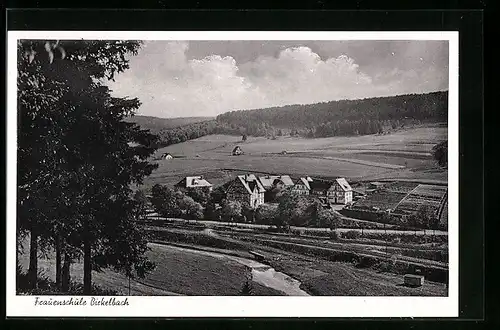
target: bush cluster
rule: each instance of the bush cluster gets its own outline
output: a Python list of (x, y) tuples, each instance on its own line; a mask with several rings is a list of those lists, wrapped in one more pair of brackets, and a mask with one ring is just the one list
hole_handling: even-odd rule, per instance
[[(30, 287), (28, 278), (25, 272), (18, 266), (16, 273), (16, 280), (17, 294), (22, 295), (82, 295), (84, 292), (82, 283), (71, 281), (67, 292), (61, 291), (53, 281), (45, 274), (41, 271), (38, 272), (37, 281), (37, 289), (31, 289)], [(92, 295), (109, 296), (117, 296), (121, 294), (113, 290), (103, 288), (92, 283)]]
[(353, 230), (352, 230), (342, 233), (342, 237), (348, 239), (359, 239), (361, 236), (361, 232)]
[(245, 250), (246, 246), (242, 243), (231, 240), (218, 237), (210, 236), (206, 234), (199, 232), (178, 231), (162, 230), (148, 229), (148, 232), (152, 240), (163, 241), (175, 243), (183, 243), (204, 246), (225, 249)]

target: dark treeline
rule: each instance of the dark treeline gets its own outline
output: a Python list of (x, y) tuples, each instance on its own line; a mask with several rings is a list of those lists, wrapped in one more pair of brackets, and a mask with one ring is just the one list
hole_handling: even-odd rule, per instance
[(160, 148), (166, 146), (183, 142), (201, 137), (206, 135), (215, 134), (242, 135), (242, 132), (238, 128), (232, 129), (230, 126), (222, 125), (215, 120), (201, 122), (185, 125), (169, 129), (164, 129), (157, 133), (160, 139), (159, 146)]
[(219, 134), (261, 136), (275, 137), (284, 135), (301, 136), (309, 138), (320, 137), (359, 135), (382, 133), (389, 129), (399, 128), (409, 123), (434, 122), (447, 122), (448, 102), (448, 91), (443, 91), (424, 94), (414, 94), (354, 100), (346, 100), (326, 102), (306, 105), (292, 105), (262, 109), (232, 111), (220, 115), (214, 120), (186, 125), (171, 129), (166, 129), (159, 132), (162, 141), (160, 147), (182, 142), (211, 134)]

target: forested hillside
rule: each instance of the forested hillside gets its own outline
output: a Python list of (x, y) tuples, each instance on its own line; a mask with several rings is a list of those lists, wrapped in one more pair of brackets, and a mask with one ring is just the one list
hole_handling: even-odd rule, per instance
[(435, 92), (427, 94), (415, 94), (355, 100), (345, 100), (305, 105), (293, 105), (263, 109), (233, 111), (222, 114), (216, 118), (219, 123), (233, 127), (243, 127), (248, 135), (266, 135), (265, 128), (292, 130), (313, 130), (314, 135), (326, 136), (375, 133), (379, 130), (384, 121), (394, 121), (408, 119), (412, 119), (424, 121), (438, 121), (442, 122), (447, 120), (447, 106), (448, 92)]
[(220, 134), (262, 136), (274, 137), (284, 135), (301, 136), (310, 138), (321, 137), (359, 135), (382, 133), (388, 129), (401, 127), (409, 123), (434, 122), (446, 122), (448, 109), (448, 91), (423, 94), (415, 94), (354, 100), (335, 101), (305, 105), (292, 105), (263, 109), (231, 111), (220, 115), (214, 120), (199, 122), (173, 128), (167, 128), (157, 131), (161, 139), (161, 147), (186, 141), (210, 134)]
[(193, 117), (171, 118), (161, 118), (149, 116), (136, 115), (136, 116), (126, 118), (126, 121), (132, 122), (137, 124), (144, 129), (148, 129), (154, 133), (159, 133), (161, 130), (174, 128), (176, 127), (188, 125), (193, 123), (197, 123), (212, 120), (215, 118), (211, 117)]

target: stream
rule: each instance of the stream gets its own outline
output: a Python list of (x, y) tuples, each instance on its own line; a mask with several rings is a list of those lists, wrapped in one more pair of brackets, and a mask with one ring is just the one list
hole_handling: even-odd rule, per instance
[(257, 283), (284, 293), (289, 296), (310, 296), (306, 292), (300, 289), (300, 282), (283, 273), (275, 271), (275, 269), (269, 266), (251, 259), (244, 258), (215, 252), (204, 251), (174, 246), (152, 243), (149, 244), (159, 246), (166, 248), (179, 250), (206, 256), (214, 257), (220, 259), (234, 261), (251, 268), (252, 272), (252, 280)]

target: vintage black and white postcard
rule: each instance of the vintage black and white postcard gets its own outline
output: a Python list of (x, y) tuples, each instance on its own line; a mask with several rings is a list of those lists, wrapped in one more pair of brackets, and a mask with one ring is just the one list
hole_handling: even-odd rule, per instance
[(216, 317), (458, 317), (458, 32), (185, 32), (9, 31), (8, 38), (7, 316)]

